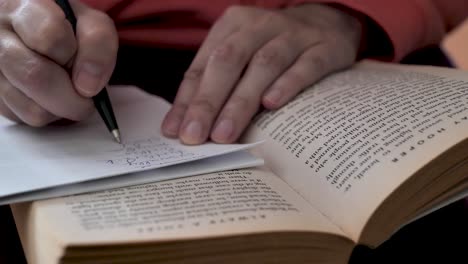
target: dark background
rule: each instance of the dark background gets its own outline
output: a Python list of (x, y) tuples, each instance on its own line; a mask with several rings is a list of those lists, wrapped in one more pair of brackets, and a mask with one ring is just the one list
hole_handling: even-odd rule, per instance
[[(468, 202), (461, 200), (452, 204), (414, 222), (400, 230), (386, 242), (376, 249), (371, 249), (361, 246), (357, 247), (353, 253), (350, 264), (383, 263), (433, 263), (468, 263)], [(178, 51), (128, 47), (124, 46), (120, 49), (117, 66), (110, 84), (128, 84), (135, 85), (172, 101), (184, 72), (188, 67), (194, 55), (193, 51)], [(26, 263), (9, 206), (0, 206), (0, 264), (21, 264)], [(412, 54), (403, 60), (402, 63), (436, 65), (451, 67), (451, 63), (437, 47), (429, 47)]]

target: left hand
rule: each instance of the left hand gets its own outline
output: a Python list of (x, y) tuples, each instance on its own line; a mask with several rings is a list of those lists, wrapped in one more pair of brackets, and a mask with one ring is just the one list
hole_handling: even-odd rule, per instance
[(356, 60), (361, 37), (361, 24), (358, 19), (338, 9), (318, 4), (308, 4), (282, 10), (268, 10), (251, 7), (230, 7), (225, 13), (213, 26), (184, 77), (173, 105), (163, 122), (162, 131), (168, 137), (179, 137), (184, 144), (201, 144), (210, 138), (216, 143), (232, 143), (238, 139), (262, 104), (266, 109), (276, 109), (284, 105), (305, 88), (330, 73), (352, 65)]

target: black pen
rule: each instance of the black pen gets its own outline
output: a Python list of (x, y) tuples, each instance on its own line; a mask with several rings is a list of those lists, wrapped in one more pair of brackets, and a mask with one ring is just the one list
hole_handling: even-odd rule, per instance
[[(121, 143), (121, 139), (119, 130), (117, 122), (114, 115), (112, 107), (106, 88), (104, 87), (97, 95), (93, 97), (94, 104), (98, 111), (101, 117), (104, 121), (108, 129), (112, 134), (115, 140), (119, 143)], [(71, 23), (73, 30), (76, 34), (76, 27), (77, 21), (72, 8), (68, 0), (56, 0), (55, 2), (60, 6), (63, 11), (65, 15), (67, 20)]]

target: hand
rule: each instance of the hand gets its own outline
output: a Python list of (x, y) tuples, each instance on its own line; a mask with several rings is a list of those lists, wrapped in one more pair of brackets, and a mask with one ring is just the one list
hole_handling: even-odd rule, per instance
[(209, 138), (218, 143), (231, 143), (237, 140), (261, 105), (269, 109), (280, 108), (302, 90), (329, 73), (351, 65), (355, 61), (359, 47), (361, 35), (361, 25), (357, 19), (338, 9), (318, 4), (310, 4), (276, 11), (248, 7), (230, 7), (214, 25), (185, 75), (178, 92), (173, 106), (163, 122), (162, 130), (165, 135), (171, 137), (180, 137), (181, 141), (187, 144), (201, 144)]
[[(63, 12), (54, 0), (2, 0), (0, 4), (0, 113), (13, 121), (25, 123), (32, 126), (42, 126), (59, 119), (63, 118), (75, 121), (81, 120), (91, 113), (93, 106), (92, 102), (89, 98), (97, 94), (108, 81), (115, 65), (118, 43), (117, 34), (112, 20), (104, 14), (88, 7), (76, 0), (71, 2), (77, 19), (77, 31), (75, 37), (71, 24), (66, 20)], [(67, 70), (67, 64), (73, 68)]]

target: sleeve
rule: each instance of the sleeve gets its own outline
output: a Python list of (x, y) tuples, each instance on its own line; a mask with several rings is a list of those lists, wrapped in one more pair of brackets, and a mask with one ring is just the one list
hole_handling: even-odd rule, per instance
[[(418, 49), (431, 45), (439, 44), (443, 37), (451, 30), (463, 21), (468, 14), (468, 1), (464, 0), (394, 0), (390, 1), (380, 0), (325, 0), (319, 1), (297, 0), (291, 0), (287, 5), (298, 5), (313, 2), (317, 3), (338, 4), (357, 12), (364, 14), (368, 20), (366, 47), (372, 50), (371, 54), (380, 54), (382, 59), (393, 61), (398, 61), (408, 54)], [(381, 47), (389, 47), (389, 52), (380, 50)]]
[[(227, 6), (234, 4), (242, 4), (270, 8), (282, 8), (309, 3), (319, 3), (335, 5), (364, 17), (363, 25), (366, 33), (363, 39), (365, 57), (377, 57), (382, 60), (393, 61), (398, 61), (415, 50), (431, 45), (439, 44), (445, 34), (458, 25), (468, 14), (468, 0), (462, 0), (336, 0), (232, 0), (214, 1), (208, 4), (202, 1), (186, 0), (157, 1), (151, 0), (128, 1), (124, 0), (81, 0), (89, 5), (106, 12), (113, 18), (117, 25), (121, 39), (137, 43), (164, 44), (165, 41), (170, 40), (166, 45), (192, 43), (191, 47), (196, 47), (203, 39), (211, 23), (220, 15)], [(163, 20), (159, 20), (158, 24), (147, 24), (157, 11), (161, 14), (177, 14), (173, 10), (183, 11), (187, 14), (197, 14), (192, 21), (185, 15), (173, 18), (168, 24), (160, 25)], [(188, 29), (179, 27), (183, 20), (188, 24), (196, 26)], [(146, 25), (136, 25), (135, 18), (140, 23), (146, 23)], [(185, 34), (178, 33), (182, 28)]]
[(197, 49), (206, 36), (212, 24), (219, 16), (223, 11), (231, 0), (215, 1), (209, 3), (205, 1), (187, 0), (156, 1), (154, 0), (140, 0), (136, 1), (128, 0), (80, 0), (84, 3), (92, 7), (105, 12), (112, 18), (117, 28), (121, 44), (166, 48)]

